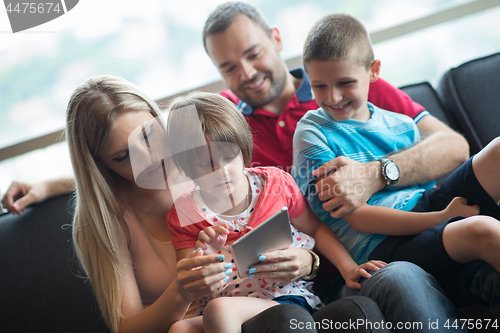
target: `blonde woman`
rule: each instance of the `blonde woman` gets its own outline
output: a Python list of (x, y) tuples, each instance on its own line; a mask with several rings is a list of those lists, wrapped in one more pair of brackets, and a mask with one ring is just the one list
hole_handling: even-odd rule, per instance
[[(170, 233), (164, 222), (165, 217), (172, 205), (172, 197), (167, 189), (154, 190), (141, 188), (136, 184), (132, 170), (128, 140), (131, 133), (138, 127), (147, 127), (148, 136), (161, 135), (161, 126), (154, 126), (160, 109), (144, 94), (123, 79), (109, 76), (99, 76), (91, 78), (74, 91), (68, 106), (66, 135), (75, 176), (76, 192), (76, 209), (73, 227), (73, 240), (80, 261), (91, 282), (104, 317), (112, 332), (165, 332), (172, 323), (185, 317), (192, 300), (199, 297), (220, 284), (225, 275), (223, 266), (214, 256), (206, 260), (197, 253), (193, 253), (188, 260), (180, 262), (176, 267), (175, 253), (170, 242)], [(205, 266), (205, 270), (191, 268)], [(153, 172), (162, 172), (160, 167)]]

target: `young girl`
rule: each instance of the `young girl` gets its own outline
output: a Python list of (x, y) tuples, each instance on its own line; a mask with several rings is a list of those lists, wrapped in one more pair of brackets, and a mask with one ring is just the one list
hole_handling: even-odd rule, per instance
[[(283, 303), (293, 303), (301, 305), (310, 310), (322, 307), (321, 301), (310, 291), (311, 283), (299, 280), (289, 283), (268, 279), (261, 279), (253, 277), (254, 267), (245, 279), (239, 278), (233, 265), (228, 245), (255, 227), (284, 206), (288, 207), (292, 224), (291, 228), (294, 238), (293, 245), (311, 249), (316, 241), (316, 246), (340, 271), (349, 287), (359, 289), (358, 278), (371, 276), (366, 270), (377, 270), (386, 264), (379, 261), (372, 261), (359, 266), (354, 262), (333, 232), (312, 213), (290, 175), (279, 169), (270, 167), (245, 169), (251, 158), (252, 138), (245, 119), (231, 101), (214, 94), (197, 92), (173, 101), (170, 107), (167, 136), (171, 146), (174, 162), (184, 174), (194, 180), (196, 186), (177, 199), (167, 218), (167, 222), (172, 232), (172, 239), (179, 260), (183, 259), (198, 246), (208, 254), (215, 252), (225, 257), (226, 272), (225, 285), (213, 290), (212, 295), (198, 300), (198, 314), (204, 313), (203, 322), (205, 332), (232, 332), (241, 330), (241, 324), (249, 318), (270, 307)], [(170, 332), (186, 330), (185, 325), (195, 325), (202, 332), (202, 318), (196, 317), (187, 322), (177, 322)], [(222, 296), (233, 296), (231, 298), (211, 300)]]

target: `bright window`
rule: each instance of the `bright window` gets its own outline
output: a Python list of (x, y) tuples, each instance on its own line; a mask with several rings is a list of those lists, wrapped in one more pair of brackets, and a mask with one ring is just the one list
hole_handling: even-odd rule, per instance
[[(73, 89), (89, 76), (108, 73), (123, 76), (156, 99), (203, 85), (220, 79), (218, 73), (203, 49), (201, 34), (207, 15), (224, 0), (196, 0), (184, 1), (162, 0), (133, 1), (115, 0), (86, 0), (79, 2), (74, 9), (58, 19), (23, 33), (14, 34), (0, 33), (0, 136), (0, 148), (64, 128), (66, 105)], [(375, 45), (376, 56), (382, 60), (382, 77), (396, 85), (426, 81), (434, 83), (445, 70), (472, 58), (500, 51), (500, 41), (495, 23), (500, 12), (495, 8)], [(336, 1), (326, 0), (290, 0), (258, 1), (247, 1), (261, 9), (271, 24), (279, 28), (285, 45), (282, 55), (285, 59), (300, 56), (305, 36), (315, 21), (328, 13), (343, 12), (352, 14), (363, 20), (370, 32), (386, 28), (467, 2), (460, 0), (427, 0), (415, 1), (379, 0)], [(4, 191), (12, 179), (36, 180), (70, 172), (65, 143), (1, 162), (0, 167), (0, 192)], [(0, 10), (0, 31), (10, 30), (6, 14)]]

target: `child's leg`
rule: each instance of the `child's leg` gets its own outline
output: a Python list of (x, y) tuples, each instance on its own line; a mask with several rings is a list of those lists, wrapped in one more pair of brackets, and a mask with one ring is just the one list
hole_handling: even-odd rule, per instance
[(477, 154), (474, 157), (472, 161), (472, 165), (474, 173), (478, 181), (481, 185), (494, 201), (498, 204), (500, 203), (500, 137), (493, 140)]
[(212, 333), (210, 332), (220, 333), (224, 332), (226, 333), (241, 332), (241, 325), (248, 320), (263, 311), (280, 303), (270, 300), (251, 297), (220, 297), (209, 302), (203, 313), (203, 326), (205, 330), (205, 333)]
[(202, 333), (204, 332), (203, 327), (203, 320), (202, 316), (197, 316), (199, 317), (195, 317), (178, 321), (171, 325), (170, 329), (167, 333)]
[(475, 260), (482, 260), (487, 262), (500, 273), (500, 221), (488, 216), (479, 215), (460, 220), (453, 223), (449, 223), (444, 229), (442, 234), (443, 242), (446, 251), (453, 260), (462, 263), (466, 263)]

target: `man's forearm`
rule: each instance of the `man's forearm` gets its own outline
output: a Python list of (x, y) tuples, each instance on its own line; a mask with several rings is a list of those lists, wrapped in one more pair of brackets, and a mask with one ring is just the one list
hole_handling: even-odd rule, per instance
[(425, 116), (417, 125), (421, 135), (422, 139), (419, 143), (408, 149), (395, 154), (390, 157), (398, 166), (400, 170), (400, 178), (398, 182), (395, 186), (405, 186), (423, 183), (437, 179), (451, 172), (466, 161), (469, 156), (469, 147), (467, 142), (464, 137), (457, 133), (433, 116)]
[(50, 180), (46, 181), (48, 192), (47, 194), (48, 198), (60, 195), (67, 193), (69, 193), (75, 189), (75, 181), (74, 177), (70, 176), (67, 176), (67, 177)]
[(451, 172), (467, 160), (468, 156), (468, 145), (465, 139), (457, 133), (451, 132), (441, 133), (433, 134), (409, 149), (393, 155), (390, 158), (400, 167), (400, 178), (396, 186), (405, 186), (428, 182), (439, 178)]

